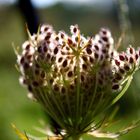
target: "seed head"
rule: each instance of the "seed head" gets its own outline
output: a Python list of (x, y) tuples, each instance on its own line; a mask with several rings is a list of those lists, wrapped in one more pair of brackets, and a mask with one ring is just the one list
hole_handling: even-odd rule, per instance
[(38, 34), (34, 34), (31, 38), (22, 45), (22, 50), (17, 57), (17, 61), (22, 77), (20, 80), (27, 88), (34, 99), (35, 99), (44, 106), (46, 110), (55, 121), (70, 135), (73, 133), (83, 133), (89, 129), (90, 131), (90, 125), (96, 122), (96, 117), (117, 101), (119, 100), (120, 96), (126, 91), (126, 87), (130, 82), (135, 71), (139, 68), (140, 60), (140, 51), (135, 49), (130, 46), (126, 52), (118, 52), (114, 47), (114, 41), (112, 37), (111, 33), (108, 29), (102, 28), (96, 36), (90, 37), (84, 37), (81, 33), (78, 25), (71, 26), (70, 29), (72, 35), (68, 35), (61, 31), (57, 33), (53, 30), (52, 26), (48, 25), (42, 25)]

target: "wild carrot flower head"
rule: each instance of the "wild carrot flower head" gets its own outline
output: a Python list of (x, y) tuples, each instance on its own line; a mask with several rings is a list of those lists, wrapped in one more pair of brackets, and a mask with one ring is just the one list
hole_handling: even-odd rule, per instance
[(28, 89), (33, 98), (43, 105), (52, 118), (65, 130), (65, 134), (70, 135), (84, 133), (92, 130), (94, 132), (99, 126), (99, 117), (106, 109), (119, 100), (122, 95), (124, 94), (130, 83), (133, 75), (135, 71), (139, 68), (140, 60), (140, 51), (135, 49), (130, 46), (126, 52), (118, 52), (115, 47), (113, 39), (111, 33), (108, 29), (102, 28), (97, 35), (90, 37), (84, 37), (81, 33), (78, 25), (70, 26), (71, 35), (65, 34), (67, 33), (61, 31), (57, 33), (53, 30), (52, 26), (48, 25), (42, 25), (37, 34), (29, 37), (29, 40), (24, 42), (21, 53), (17, 53), (17, 61), (21, 74), (20, 80)]

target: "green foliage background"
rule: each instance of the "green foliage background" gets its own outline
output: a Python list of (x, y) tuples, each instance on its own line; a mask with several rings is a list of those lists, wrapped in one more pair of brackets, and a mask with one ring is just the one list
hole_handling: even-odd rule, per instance
[[(11, 127), (11, 123), (13, 123), (19, 128), (24, 131), (25, 130), (33, 134), (37, 134), (36, 133), (33, 128), (35, 126), (39, 126), (39, 120), (46, 120), (46, 118), (43, 109), (36, 103), (31, 101), (26, 97), (27, 91), (19, 85), (18, 79), (19, 75), (14, 66), (16, 62), (16, 58), (12, 46), (12, 42), (16, 46), (20, 46), (26, 38), (25, 27), (25, 22), (21, 16), (18, 9), (14, 6), (10, 6), (6, 7), (0, 7), (0, 140), (19, 140)], [(40, 23), (47, 23), (52, 24), (57, 31), (62, 29), (69, 33), (69, 26), (72, 24), (78, 24), (83, 34), (88, 35), (93, 35), (98, 32), (100, 27), (107, 27), (111, 30), (116, 41), (121, 33), (118, 22), (116, 12), (113, 8), (109, 11), (105, 12), (98, 8), (86, 7), (84, 6), (71, 8), (67, 6), (66, 7), (61, 4), (59, 4), (52, 7), (46, 9), (42, 9), (38, 10), (39, 15), (42, 22)], [(140, 72), (137, 72), (131, 87), (130, 86), (129, 90), (119, 103), (121, 109), (120, 109), (118, 117), (122, 119), (123, 123), (119, 124), (120, 126), (131, 121), (129, 120), (137, 119), (139, 114), (140, 88)], [(135, 39), (134, 46), (140, 45), (140, 29), (139, 27), (140, 21), (136, 20), (140, 13), (138, 10), (135, 14), (133, 11), (131, 15), (132, 19), (132, 31), (134, 35)], [(121, 140), (138, 140), (140, 136), (140, 128), (137, 128), (127, 135), (119, 139)], [(93, 138), (85, 136), (85, 139), (89, 140)], [(126, 46), (122, 46), (125, 48)]]

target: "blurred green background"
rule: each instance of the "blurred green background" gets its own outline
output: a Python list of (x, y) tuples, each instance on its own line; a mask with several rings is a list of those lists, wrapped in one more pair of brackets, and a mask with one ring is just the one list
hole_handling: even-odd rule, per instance
[[(17, 6), (16, 1), (12, 0), (8, 0), (4, 1), (0, 0), (0, 140), (19, 140), (15, 133), (11, 127), (11, 123), (13, 123), (21, 130), (36, 134), (33, 128), (35, 126), (40, 126), (40, 120), (46, 120), (43, 109), (37, 103), (30, 101), (27, 97), (27, 90), (20, 86), (18, 80), (19, 74), (15, 68), (16, 58), (12, 46), (12, 42), (16, 46), (20, 46), (26, 38), (26, 33), (25, 24), (26, 22), (22, 16)], [(122, 21), (123, 14), (119, 8), (117, 0), (78, 0), (75, 4), (74, 0), (57, 0), (52, 0), (50, 6), (48, 1), (48, 3), (42, 7), (36, 3), (34, 3), (37, 8), (37, 12), (39, 16), (40, 23), (48, 23), (53, 25), (56, 31), (60, 30), (62, 29), (69, 33), (69, 26), (72, 24), (78, 24), (83, 34), (88, 35), (92, 35), (96, 34), (101, 27), (107, 27), (111, 30), (116, 43), (119, 36), (120, 36), (124, 28), (126, 28), (126, 37), (127, 41), (123, 43), (127, 45), (130, 43), (136, 47), (140, 45), (140, 7), (140, 0), (129, 0), (127, 1), (129, 8), (129, 15), (125, 15), (127, 21)], [(118, 125), (121, 126), (139, 118), (140, 110), (140, 72), (137, 72), (131, 85), (131, 86), (125, 95), (119, 103), (120, 108), (118, 118), (124, 121)], [(120, 140), (140, 140), (140, 128), (136, 128), (136, 129), (126, 135), (121, 137)], [(91, 137), (84, 137), (89, 140), (94, 138)], [(128, 24), (128, 26), (123, 25), (123, 23)], [(124, 48), (128, 46), (123, 46)]]

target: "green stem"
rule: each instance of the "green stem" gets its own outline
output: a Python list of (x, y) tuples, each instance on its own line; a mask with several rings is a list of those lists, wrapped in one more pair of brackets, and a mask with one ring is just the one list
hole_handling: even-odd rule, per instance
[(81, 135), (76, 134), (78, 135), (75, 134), (67, 137), (64, 137), (63, 140), (82, 140), (80, 139)]
[(133, 77), (131, 76), (133, 75), (130, 75), (126, 84), (123, 89), (118, 95), (112, 102), (111, 105), (115, 104), (125, 93), (130, 85)]
[(71, 136), (71, 140), (79, 140), (80, 138), (80, 136), (78, 135), (73, 135), (75, 136)]

